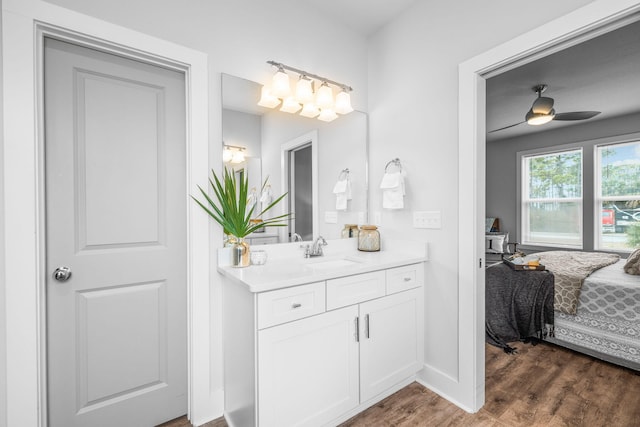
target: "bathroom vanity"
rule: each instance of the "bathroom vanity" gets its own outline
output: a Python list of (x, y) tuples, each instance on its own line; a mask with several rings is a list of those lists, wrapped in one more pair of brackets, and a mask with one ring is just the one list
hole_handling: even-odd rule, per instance
[(412, 243), (390, 244), (380, 252), (366, 253), (356, 251), (354, 239), (329, 241), (323, 257), (305, 258), (298, 244), (260, 246), (270, 254), (266, 265), (241, 268), (221, 266), (217, 269), (223, 276), (223, 301), (225, 418), (231, 427), (250, 426), (269, 427), (337, 425), (410, 383), (423, 365), (424, 347), (424, 263), (427, 258), (425, 245)]

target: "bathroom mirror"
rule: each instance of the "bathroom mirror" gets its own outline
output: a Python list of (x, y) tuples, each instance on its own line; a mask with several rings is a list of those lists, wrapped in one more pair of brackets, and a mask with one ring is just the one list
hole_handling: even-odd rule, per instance
[[(266, 215), (272, 216), (287, 212), (293, 212), (294, 218), (287, 227), (272, 227), (248, 237), (250, 244), (291, 242), (295, 232), (307, 242), (321, 235), (326, 239), (340, 238), (345, 224), (362, 224), (368, 221), (368, 119), (366, 113), (358, 111), (343, 115), (328, 123), (319, 120), (279, 111), (279, 106), (273, 109), (257, 106), (262, 86), (258, 83), (227, 74), (222, 74), (222, 144), (224, 165), (249, 179), (249, 188), (256, 191), (251, 195), (258, 204), (256, 212), (260, 211), (261, 201), (269, 201), (269, 194), (260, 193), (263, 181), (268, 178), (271, 200), (286, 192), (288, 197)], [(333, 190), (338, 180), (344, 177), (348, 170), (352, 198), (347, 201), (347, 210), (341, 210)]]

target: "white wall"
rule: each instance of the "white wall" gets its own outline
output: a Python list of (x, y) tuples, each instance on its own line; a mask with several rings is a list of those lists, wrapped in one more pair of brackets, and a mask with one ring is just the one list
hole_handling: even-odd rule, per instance
[[(446, 396), (468, 408), (472, 407), (461, 387), (459, 358), (471, 343), (459, 343), (458, 317), (459, 312), (457, 244), (458, 216), (458, 122), (458, 64), (468, 59), (590, 2), (586, 0), (574, 0), (562, 2), (543, 0), (533, 3), (500, 0), (489, 2), (418, 2), (369, 41), (369, 109), (371, 125), (371, 212), (382, 212), (381, 234), (429, 241), (429, 260), (426, 269), (426, 347), (425, 351), (426, 363), (425, 381)], [(387, 161), (399, 156), (407, 173), (406, 209), (400, 211), (382, 211), (380, 193), (377, 189)], [(442, 228), (438, 230), (413, 230), (411, 212), (417, 210), (436, 210), (442, 212)]]
[[(274, 60), (346, 83), (353, 87), (352, 102), (354, 108), (365, 109), (367, 102), (367, 67), (365, 38), (317, 13), (311, 14), (300, 8), (295, 0), (272, 0), (268, 2), (253, 0), (213, 1), (207, 0), (192, 0), (181, 2), (170, 0), (49, 0), (48, 2), (88, 15), (207, 53), (209, 57), (210, 166), (221, 171), (221, 73), (227, 73), (258, 82), (265, 82), (272, 77), (273, 70), (265, 61)], [(211, 342), (211, 385), (213, 389), (222, 389), (222, 375), (220, 282), (212, 262), (211, 318), (213, 334)], [(221, 232), (211, 238), (214, 251), (219, 245)]]

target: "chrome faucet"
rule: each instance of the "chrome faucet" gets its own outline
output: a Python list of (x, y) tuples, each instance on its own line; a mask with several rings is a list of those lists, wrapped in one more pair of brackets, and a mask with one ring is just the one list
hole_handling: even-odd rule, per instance
[(292, 240), (294, 242), (302, 242), (303, 240), (302, 236), (301, 235), (297, 233), (293, 233)]
[(304, 254), (305, 258), (323, 256), (323, 246), (329, 245), (326, 241), (322, 236), (318, 236), (318, 237), (314, 242), (312, 247), (309, 247), (309, 245), (306, 245), (305, 252)]

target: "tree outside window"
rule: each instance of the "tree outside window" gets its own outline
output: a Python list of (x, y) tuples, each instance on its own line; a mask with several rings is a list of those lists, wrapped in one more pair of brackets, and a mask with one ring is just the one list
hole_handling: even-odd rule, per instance
[(523, 157), (523, 170), (524, 174), (522, 194), (522, 235), (524, 244), (557, 246), (577, 248), (582, 248), (582, 149), (569, 150)]

